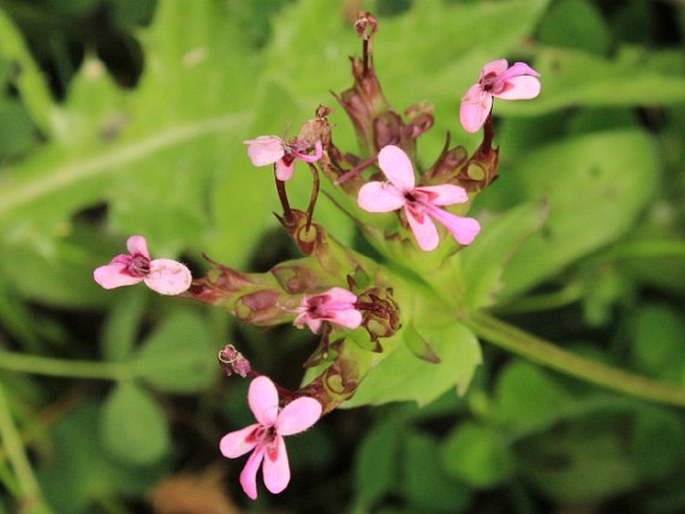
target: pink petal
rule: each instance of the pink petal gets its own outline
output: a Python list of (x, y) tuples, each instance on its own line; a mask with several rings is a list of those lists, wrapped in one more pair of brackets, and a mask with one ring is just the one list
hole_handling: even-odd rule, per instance
[(411, 191), (415, 185), (415, 178), (413, 168), (410, 160), (406, 153), (399, 147), (392, 145), (388, 145), (380, 150), (378, 157), (378, 163), (380, 168), (391, 183), (399, 190), (404, 193)]
[(161, 294), (168, 295), (176, 295), (185, 291), (189, 288), (192, 281), (192, 277), (189, 269), (184, 265), (176, 261), (168, 259), (155, 259), (150, 262), (150, 272), (144, 279), (145, 284), (151, 289)]
[(327, 296), (327, 304), (335, 304), (340, 303), (348, 305), (357, 302), (357, 296), (349, 290), (339, 287), (334, 287), (317, 296)]
[(421, 186), (416, 188), (416, 191), (429, 193), (431, 197), (431, 203), (435, 205), (449, 205), (463, 203), (468, 201), (468, 195), (462, 187), (450, 184), (443, 184), (445, 185), (431, 186)]
[(106, 289), (111, 289), (123, 286), (132, 285), (142, 281), (143, 279), (139, 277), (135, 277), (126, 272), (127, 265), (119, 262), (115, 262), (107, 265), (101, 266), (95, 269), (93, 275), (94, 280), (102, 287)]
[(486, 64), (481, 68), (480, 77), (482, 78), (491, 73), (493, 73), (498, 76), (505, 72), (508, 68), (508, 61), (505, 59), (499, 59), (490, 62)]
[(127, 249), (130, 255), (134, 256), (139, 254), (149, 258), (149, 254), (146, 241), (143, 236), (134, 235), (128, 238), (127, 243)]
[(398, 190), (395, 186), (389, 183), (372, 181), (362, 186), (359, 191), (357, 201), (359, 207), (368, 212), (377, 213), (394, 211), (402, 207), (406, 201), (403, 193)]
[(248, 394), (248, 403), (252, 412), (259, 423), (264, 426), (271, 426), (275, 423), (278, 416), (278, 395), (277, 390), (273, 382), (267, 376), (259, 376), (252, 381), (249, 387)]
[(521, 62), (517, 62), (509, 68), (503, 73), (498, 78), (503, 81), (507, 81), (512, 78), (521, 76), (528, 75), (535, 77), (539, 77), (540, 75), (538, 72), (525, 63)]
[(294, 162), (289, 163), (291, 164), (286, 164), (282, 158), (276, 162), (275, 172), (277, 179), (283, 181), (287, 181), (291, 179), (293, 175), (294, 171)]
[(335, 311), (331, 311), (329, 315), (329, 321), (336, 324), (343, 326), (350, 329), (355, 329), (361, 325), (363, 319), (361, 313), (352, 307), (348, 308), (349, 309)]
[(277, 136), (260, 136), (253, 140), (247, 140), (243, 143), (248, 145), (247, 152), (249, 158), (254, 166), (263, 166), (274, 163), (281, 159), (285, 154), (284, 145), (283, 140)]
[(264, 448), (257, 447), (249, 457), (240, 475), (240, 483), (246, 495), (254, 501), (257, 497), (256, 474), (262, 462), (265, 452)]
[(302, 329), (306, 324), (312, 333), (317, 334), (319, 331), (322, 323), (322, 319), (311, 317), (308, 312), (303, 312), (297, 316), (293, 323), (296, 327)]
[(439, 235), (434, 223), (425, 213), (422, 220), (417, 219), (406, 209), (405, 209), (408, 221), (417, 243), (420, 248), (425, 251), (432, 251), (439, 245)]
[(239, 430), (228, 433), (220, 440), (220, 450), (223, 455), (228, 458), (235, 458), (245, 454), (255, 448), (257, 439), (248, 437), (257, 429), (262, 425), (257, 424), (253, 424), (240, 430)]
[(285, 406), (279, 415), (275, 426), (277, 433), (283, 436), (292, 435), (303, 431), (309, 428), (317, 422), (321, 415), (322, 409), (321, 404), (313, 398), (309, 397), (299, 397)]
[(462, 217), (438, 208), (435, 208), (430, 211), (430, 215), (434, 217), (439, 222), (450, 232), (459, 244), (464, 245), (470, 244), (475, 238), (480, 231), (480, 225), (478, 221), (472, 218)]
[(290, 480), (290, 474), (289, 463), (285, 444), (283, 439), (280, 435), (275, 438), (275, 450), (268, 449), (266, 453), (262, 470), (263, 474), (264, 484), (271, 493), (277, 494), (283, 491), (287, 486)]
[(509, 79), (506, 84), (506, 88), (500, 93), (494, 95), (495, 97), (508, 100), (530, 99), (537, 97), (540, 91), (541, 87), (540, 81), (536, 78), (531, 76), (520, 76)]
[(297, 152), (296, 154), (296, 158), (304, 162), (311, 163), (318, 161), (323, 155), (323, 150), (321, 141), (317, 140), (315, 144), (315, 149), (313, 155)]
[(482, 90), (478, 84), (470, 87), (462, 100), (460, 106), (460, 121), (465, 131), (472, 133), (478, 131), (485, 121), (492, 107), (492, 96)]

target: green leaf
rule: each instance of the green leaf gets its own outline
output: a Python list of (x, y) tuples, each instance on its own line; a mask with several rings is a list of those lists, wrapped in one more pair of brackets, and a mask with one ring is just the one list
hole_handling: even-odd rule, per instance
[(464, 422), (448, 435), (443, 444), (442, 463), (448, 473), (463, 480), (474, 487), (479, 488), (493, 487), (508, 479), (514, 472), (514, 459), (502, 436), (490, 427), (478, 425), (472, 422)]
[(494, 396), (494, 404), (498, 421), (515, 430), (525, 431), (539, 427), (544, 427), (558, 419), (560, 415), (573, 401), (571, 395), (555, 380), (540, 368), (524, 362), (514, 361), (498, 376)]
[(430, 509), (440, 512), (458, 513), (464, 511), (470, 503), (470, 491), (464, 483), (447, 475), (441, 465), (441, 448), (437, 441), (428, 435), (417, 433), (411, 433), (404, 443), (403, 475), (402, 490), (407, 501), (419, 508), (421, 512)]
[(121, 361), (126, 359), (136, 342), (136, 338), (140, 323), (145, 313), (145, 307), (147, 292), (144, 288), (126, 288), (109, 311), (108, 317), (103, 328), (103, 352), (107, 360), (114, 361)]
[(394, 491), (399, 478), (402, 426), (395, 418), (374, 425), (372, 429), (368, 432), (359, 444), (355, 458), (354, 470), (355, 487), (359, 501), (363, 504), (371, 506), (386, 495)]
[[(41, 108), (51, 136), (43, 147), (13, 167), (0, 170), (0, 230), (3, 248), (8, 244), (7, 261), (28, 262), (48, 253), (53, 274), (60, 280), (52, 294), (40, 299), (56, 302), (75, 297), (84, 304), (91, 298), (79, 296), (82, 287), (60, 268), (69, 268), (54, 250), (72, 230), (75, 214), (89, 207), (106, 205), (112, 231), (123, 234), (141, 233), (156, 243), (152, 252), (172, 258), (182, 247), (198, 243), (212, 230), (206, 196), (216, 175), (226, 172), (225, 163), (245, 149), (240, 141), (256, 79), (250, 71), (255, 62), (226, 3), (198, 0), (191, 10), (176, 2), (160, 2), (152, 26), (140, 32), (145, 54), (145, 70), (135, 91), (126, 91), (113, 84), (100, 61), (89, 54), (71, 84), (68, 97), (60, 107)], [(5, 272), (20, 289), (44, 282), (16, 274), (14, 269)], [(221, 237), (231, 238), (230, 231)]]
[(685, 380), (685, 325), (683, 321), (682, 314), (666, 305), (653, 304), (644, 306), (631, 321), (630, 331), (633, 340), (631, 360), (635, 369), (650, 375), (681, 383)]
[(131, 382), (121, 382), (115, 388), (105, 402), (101, 414), (99, 430), (100, 439), (104, 447), (117, 459), (128, 464), (139, 465), (148, 465), (157, 462), (170, 450), (170, 434), (166, 419), (162, 410), (148, 392)]
[(185, 393), (195, 392), (207, 386), (214, 377), (218, 368), (213, 345), (212, 335), (207, 326), (207, 321), (202, 317), (187, 310), (178, 310), (165, 319), (149, 338), (145, 340), (131, 362), (135, 375), (156, 388), (165, 391)]
[[(62, 415), (50, 431), (50, 439), (46, 442), (51, 450), (46, 457), (39, 463), (37, 472), (40, 484), (46, 498), (55, 511), (79, 514), (93, 511), (93, 504), (96, 500), (122, 493), (129, 496), (142, 494), (157, 482), (166, 470), (164, 464), (144, 468), (132, 466), (112, 459), (99, 443), (98, 438), (93, 436), (98, 430), (98, 406), (91, 400)], [(137, 425), (129, 419), (128, 425)]]
[(465, 304), (472, 308), (477, 308), (494, 304), (498, 290), (503, 286), (501, 279), (507, 262), (525, 239), (541, 227), (547, 215), (548, 209), (544, 203), (535, 204), (531, 203), (515, 208), (493, 219), (487, 219), (483, 222), (481, 232), (476, 239), (462, 255), (463, 274), (466, 279), (466, 295)]
[(577, 259), (617, 239), (633, 225), (637, 216), (652, 195), (659, 180), (657, 155), (651, 139), (645, 134), (635, 131), (617, 131), (582, 136), (558, 143), (548, 145), (520, 160), (508, 178), (518, 181), (530, 197), (549, 204), (549, 216), (541, 232), (527, 239), (513, 256), (504, 271), (503, 280), (505, 287), (501, 297), (513, 296), (529, 289), (558, 273)]
[(562, 0), (555, 3), (546, 15), (538, 31), (538, 37), (543, 44), (577, 49), (604, 56), (608, 51), (612, 42), (611, 32), (606, 25), (598, 8), (592, 3), (586, 0)]
[(462, 395), (468, 386), (476, 367), (481, 361), (480, 347), (473, 333), (462, 324), (455, 322), (451, 324), (437, 326), (428, 323), (424, 326), (417, 326), (417, 330), (430, 344), (442, 362), (435, 364), (417, 358), (405, 344), (400, 344), (386, 357), (370, 371), (353, 397), (344, 404), (345, 408), (370, 404), (377, 405), (394, 401), (415, 401), (420, 405), (426, 405), (453, 386)]
[(625, 450), (624, 433), (618, 424), (596, 418), (596, 421), (572, 425), (529, 442), (517, 452), (517, 465), (523, 476), (548, 498), (560, 502), (596, 501), (614, 496), (630, 489), (636, 485), (636, 471), (634, 463)]
[(638, 413), (636, 423), (632, 434), (632, 443), (638, 472), (649, 481), (666, 477), (680, 465), (685, 455), (685, 428), (679, 414), (656, 408), (642, 408)]
[(682, 64), (676, 60), (668, 69), (663, 69), (660, 61), (671, 55), (652, 52), (645, 48), (633, 47), (622, 47), (614, 58), (603, 58), (580, 51), (557, 48), (544, 48), (538, 52), (535, 62), (535, 68), (542, 76), (542, 92), (535, 100), (523, 102), (500, 102), (496, 107), (497, 113), (506, 113), (532, 115), (570, 107), (587, 106), (599, 107), (645, 105), (677, 105), (685, 101), (685, 78)]

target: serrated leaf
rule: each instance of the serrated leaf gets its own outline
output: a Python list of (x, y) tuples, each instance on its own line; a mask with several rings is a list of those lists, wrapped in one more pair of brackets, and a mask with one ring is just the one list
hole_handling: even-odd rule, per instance
[(99, 433), (103, 446), (117, 459), (128, 464), (139, 465), (147, 465), (155, 463), (163, 457), (170, 449), (170, 437), (168, 424), (161, 408), (145, 390), (131, 382), (120, 382), (110, 394), (103, 406), (100, 419)]
[(200, 390), (212, 380), (218, 368), (216, 364), (216, 348), (212, 346), (212, 336), (207, 326), (206, 320), (193, 312), (179, 310), (168, 316), (143, 344), (130, 363), (134, 371), (134, 375), (158, 389), (165, 391), (189, 393)]
[(415, 401), (420, 405), (425, 405), (433, 400), (452, 387), (463, 394), (468, 386), (476, 367), (481, 361), (480, 347), (476, 338), (470, 330), (458, 322), (440, 326), (428, 325), (417, 326), (417, 330), (431, 345), (442, 362), (435, 364), (419, 359), (403, 344), (398, 345), (394, 350), (370, 371), (353, 397), (344, 403), (343, 407), (353, 407), (370, 404), (375, 405), (396, 401)]

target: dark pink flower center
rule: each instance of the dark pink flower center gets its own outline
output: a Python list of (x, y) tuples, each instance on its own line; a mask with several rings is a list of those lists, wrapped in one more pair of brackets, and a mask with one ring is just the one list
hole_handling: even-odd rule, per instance
[(258, 447), (264, 448), (266, 453), (266, 457), (273, 461), (277, 459), (278, 451), (277, 434), (274, 425), (265, 426), (261, 425), (248, 435), (245, 440), (248, 443), (256, 443), (257, 448)]
[(132, 256), (127, 268), (127, 272), (131, 275), (135, 277), (142, 278), (146, 276), (150, 273), (150, 259), (141, 254), (137, 254)]
[(326, 318), (329, 314), (329, 310), (327, 306), (330, 298), (326, 295), (320, 295), (312, 297), (308, 300), (307, 311), (311, 318), (316, 319)]

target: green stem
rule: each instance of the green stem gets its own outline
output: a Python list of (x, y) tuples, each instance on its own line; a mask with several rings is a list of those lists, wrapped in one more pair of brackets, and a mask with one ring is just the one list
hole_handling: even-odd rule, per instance
[(12, 418), (10, 407), (0, 382), (0, 434), (2, 438), (2, 442), (17, 479), (22, 504), (26, 510), (49, 512), (49, 508), (44, 503), (40, 489), (32, 468), (26, 454), (21, 438)]
[(81, 361), (65, 360), (14, 353), (0, 350), (0, 369), (35, 374), (61, 377), (95, 379), (110, 380), (116, 381), (131, 378), (132, 373), (127, 363), (116, 363)]
[(595, 259), (603, 260), (612, 259), (637, 258), (672, 257), (677, 257), (681, 258), (685, 257), (685, 243), (677, 240), (656, 240), (652, 241), (636, 241), (623, 243), (597, 255)]
[(581, 283), (576, 281), (570, 283), (558, 291), (550, 293), (528, 296), (498, 305), (494, 309), (498, 315), (507, 314), (507, 315), (521, 313), (537, 312), (556, 309), (577, 302), (582, 298), (583, 292), (583, 287)]
[(587, 359), (562, 349), (551, 343), (503, 322), (484, 312), (475, 312), (469, 314), (463, 321), (475, 334), (493, 344), (536, 363), (543, 365), (560, 372), (618, 392), (654, 402), (681, 406), (685, 406), (685, 388), (673, 386), (656, 381)]

